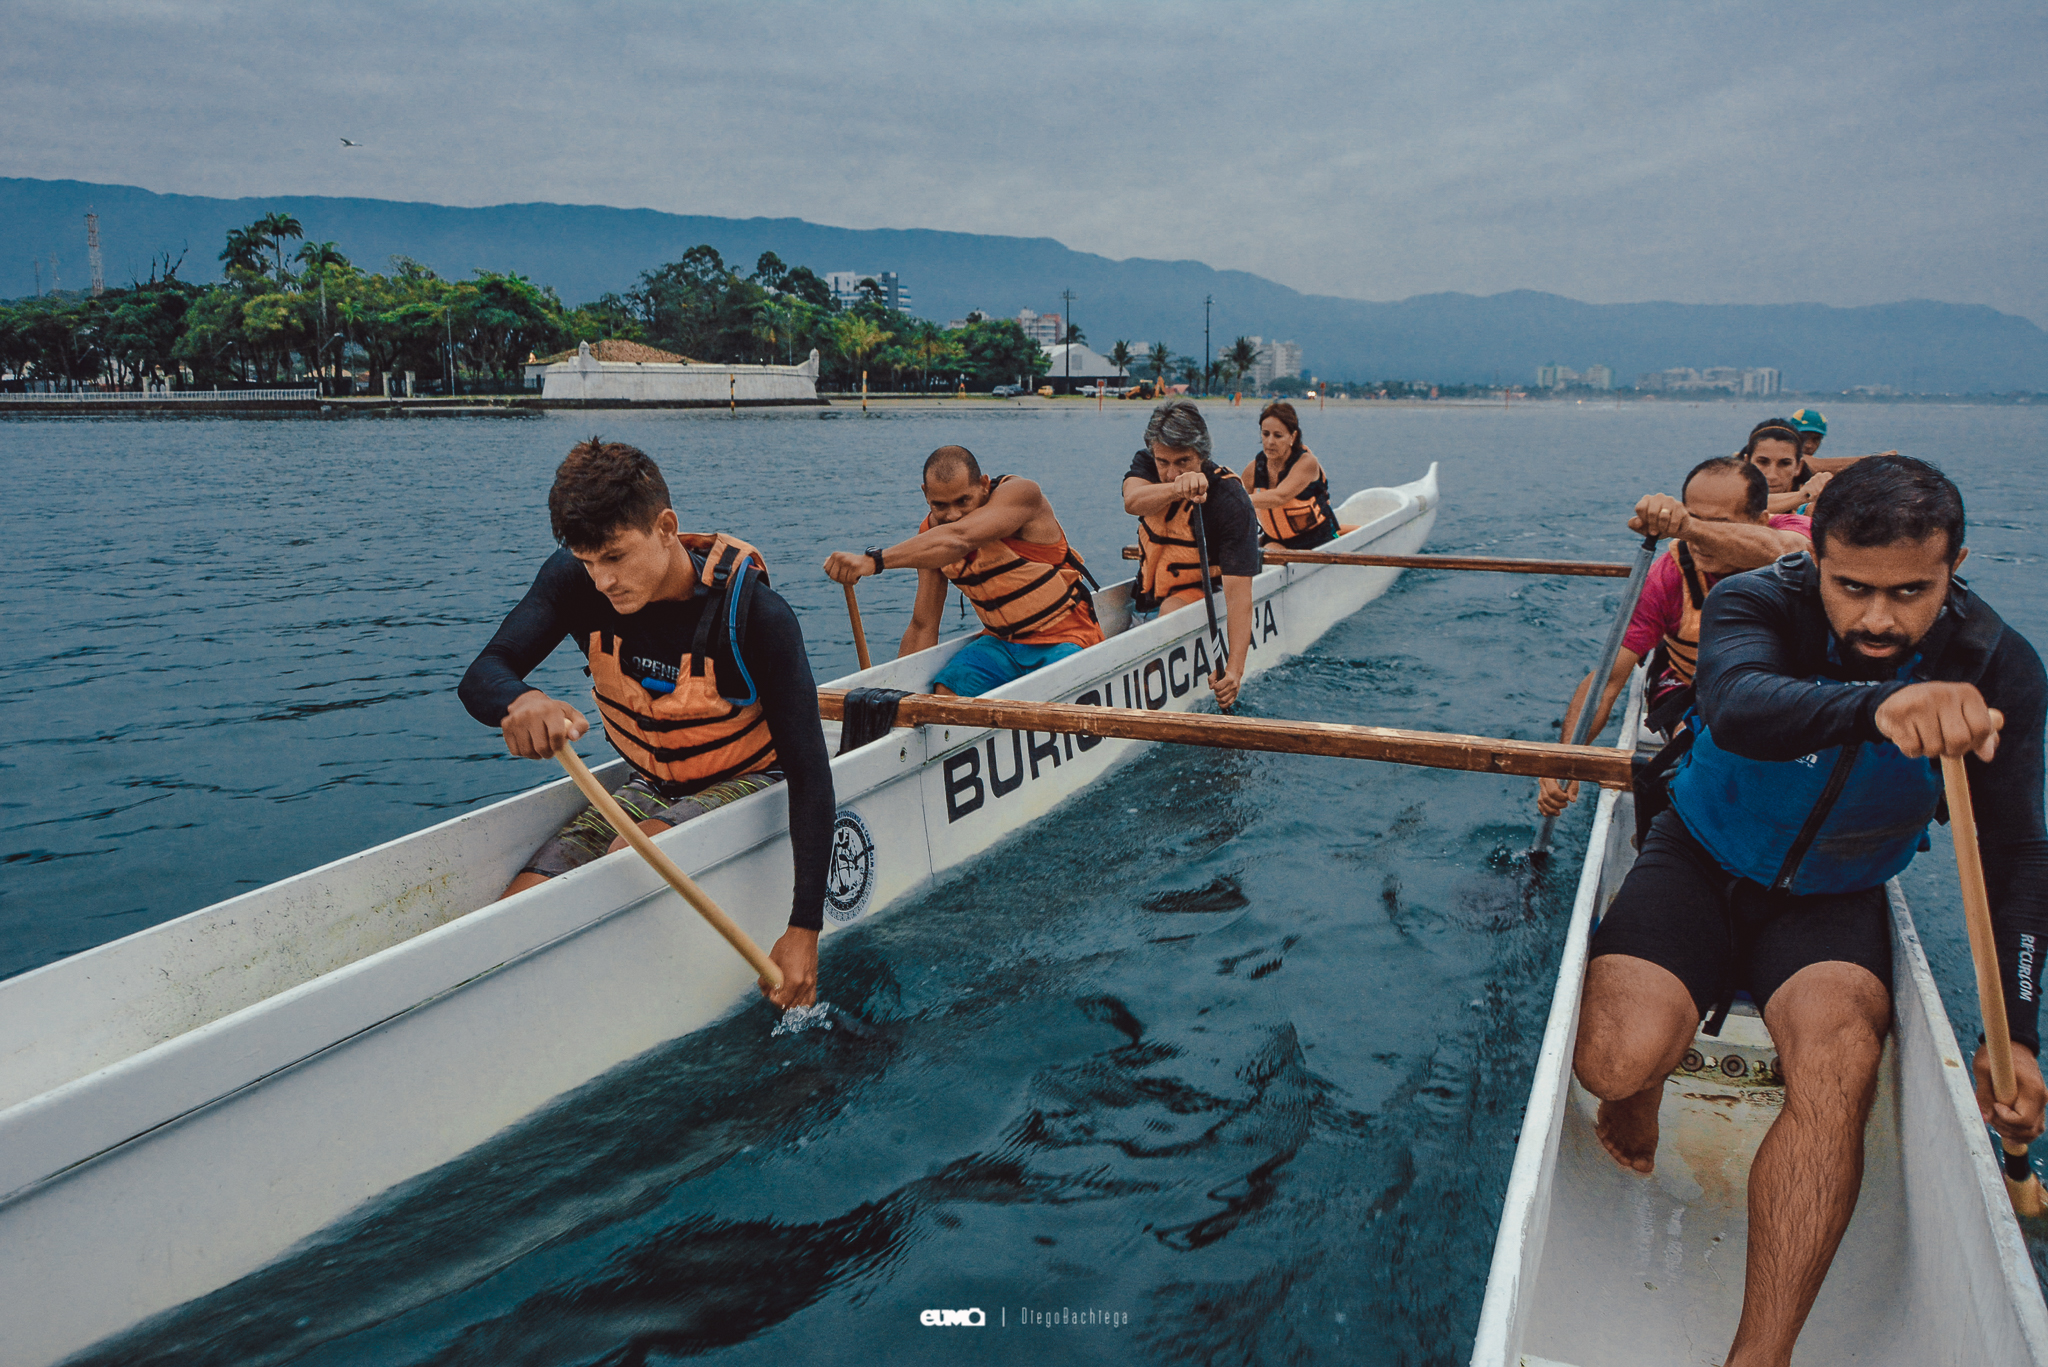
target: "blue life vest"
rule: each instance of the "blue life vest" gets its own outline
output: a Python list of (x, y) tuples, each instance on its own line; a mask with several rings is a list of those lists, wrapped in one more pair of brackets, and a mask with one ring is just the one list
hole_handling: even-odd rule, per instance
[[(1907, 758), (1891, 742), (1851, 742), (1788, 762), (1756, 761), (1717, 747), (1704, 720), (1693, 714), (1697, 737), (1670, 786), (1671, 802), (1686, 826), (1724, 869), (1768, 887), (1798, 895), (1849, 892), (1878, 886), (1904, 869), (1921, 847), (1944, 788), (1934, 761)], [(1819, 815), (1818, 829), (1809, 833), (1806, 827)]]

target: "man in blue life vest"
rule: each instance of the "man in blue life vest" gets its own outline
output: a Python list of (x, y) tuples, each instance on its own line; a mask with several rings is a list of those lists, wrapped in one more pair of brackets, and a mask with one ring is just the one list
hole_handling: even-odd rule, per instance
[(1104, 640), (1088, 586), (1094, 582), (1079, 554), (1070, 546), (1049, 499), (1034, 481), (1018, 476), (985, 476), (971, 450), (949, 444), (933, 451), (925, 462), (921, 488), (929, 510), (915, 535), (895, 545), (830, 555), (823, 566), (828, 577), (847, 586), (888, 569), (916, 568), (919, 580), (910, 622), (900, 643), (899, 658), (938, 644), (949, 583), (972, 603), (984, 630), (949, 658), (931, 681), (934, 694), (976, 697)]
[(2043, 826), (2043, 743), (2048, 684), (2037, 652), (1958, 579), (1965, 517), (1959, 492), (1934, 466), (1905, 457), (1863, 459), (1836, 477), (1815, 503), (1813, 550), (1719, 582), (1708, 597), (1703, 622), (1692, 745), (1630, 871), (1592, 941), (1574, 1062), (1579, 1081), (1599, 1099), (1599, 1141), (1623, 1167), (1649, 1174), (1657, 1157), (1659, 1101), (1703, 1018), (1724, 1013), (1738, 990), (1755, 999), (1779, 1054), (1786, 1101), (1756, 1155), (1748, 1183), (1749, 1239), (1744, 1307), (1726, 1367), (1786, 1364), (1854, 1209), (1862, 1174), (1863, 1138), (1891, 1013), (1892, 959), (1884, 883), (1908, 865), (1937, 812), (1943, 786), (1935, 756), (1967, 756), (2020, 1087), (2012, 1106), (1993, 1101), (1984, 1049), (1976, 1054), (1977, 1094), (1986, 1122), (2015, 1141), (2042, 1134), (2045, 1092), (2038, 1061), (2039, 946), (2048, 942), (2048, 835)]

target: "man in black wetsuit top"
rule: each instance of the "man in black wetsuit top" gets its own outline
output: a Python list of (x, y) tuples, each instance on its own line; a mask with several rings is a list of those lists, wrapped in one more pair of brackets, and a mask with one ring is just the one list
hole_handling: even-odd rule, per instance
[(2037, 1060), (2040, 947), (2048, 937), (2048, 835), (2043, 826), (2044, 717), (2048, 687), (2037, 652), (1953, 574), (1964, 560), (1962, 501), (1954, 486), (1930, 464), (1897, 456), (1863, 459), (1837, 476), (1816, 499), (1812, 552), (1719, 581), (1704, 607), (1693, 739), (1635, 862), (1592, 941), (1574, 1063), (1580, 1082), (1600, 1100), (1599, 1141), (1624, 1168), (1652, 1171), (1665, 1080), (1692, 1044), (1702, 1018), (1724, 1013), (1737, 990), (1753, 996), (1778, 1051), (1786, 1097), (1749, 1173), (1749, 1245), (1744, 1307), (1726, 1367), (1786, 1364), (1852, 1214), (1861, 1182), (1864, 1135), (1891, 1013), (1892, 957), (1884, 883), (1912, 861), (1943, 792), (1937, 756), (1965, 756), (1987, 879), (2019, 1086), (2014, 1105), (1994, 1102), (1984, 1048), (1976, 1052), (1976, 1091), (1985, 1120), (2007, 1138), (2028, 1142), (2043, 1132), (2044, 1085)]
[[(645, 831), (655, 834), (786, 779), (795, 885), (789, 927), (769, 952), (786, 977), (782, 990), (762, 990), (777, 1006), (812, 1005), (835, 802), (816, 689), (798, 623), (787, 603), (767, 587), (765, 564), (751, 546), (725, 535), (681, 534), (661, 472), (650, 458), (632, 446), (591, 440), (570, 450), (548, 495), (552, 530), (561, 546), (467, 672), (459, 690), (464, 704), (479, 721), (500, 728), (513, 755), (544, 760), (589, 728), (579, 709), (526, 684), (523, 678), (567, 638), (585, 652), (606, 734), (635, 772), (613, 795)], [(624, 841), (597, 812), (587, 809), (539, 848), (504, 893), (507, 897), (625, 846)]]

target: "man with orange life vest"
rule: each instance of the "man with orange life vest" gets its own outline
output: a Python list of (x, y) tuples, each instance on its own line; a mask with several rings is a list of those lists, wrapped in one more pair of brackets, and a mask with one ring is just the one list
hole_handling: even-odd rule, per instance
[[(812, 1005), (835, 803), (816, 690), (795, 615), (767, 583), (766, 564), (756, 549), (726, 534), (683, 534), (655, 461), (631, 446), (594, 439), (574, 447), (559, 468), (548, 499), (552, 530), (560, 546), (465, 675), (459, 693), (473, 717), (501, 729), (512, 755), (545, 760), (589, 729), (582, 712), (523, 681), (567, 637), (584, 650), (606, 735), (634, 772), (613, 796), (652, 835), (786, 779), (795, 883), (789, 927), (769, 952), (786, 977), (782, 990), (761, 989), (777, 1006)], [(601, 815), (587, 809), (540, 847), (504, 893), (511, 896), (625, 846)]]
[[(1808, 550), (1811, 522), (1803, 516), (1767, 514), (1768, 486), (1760, 469), (1738, 455), (1703, 461), (1687, 475), (1678, 500), (1658, 493), (1640, 499), (1628, 524), (1632, 532), (1676, 539), (1670, 549), (1653, 564), (1596, 707), (1591, 735), (1600, 734), (1634, 667), (1645, 658), (1652, 659), (1647, 697), (1652, 729), (1668, 730), (1687, 710), (1699, 646), (1699, 623), (1707, 594), (1723, 576), (1765, 566), (1781, 556)], [(1539, 784), (1539, 811), (1556, 816), (1575, 798), (1578, 787), (1543, 778)], [(1560, 734), (1570, 736), (1593, 679), (1590, 673), (1575, 691)]]
[(1260, 529), (1262, 543), (1297, 550), (1313, 549), (1338, 537), (1339, 531), (1324, 470), (1301, 436), (1299, 419), (1291, 402), (1277, 401), (1263, 407), (1260, 416), (1261, 453), (1241, 478), (1248, 489)]
[(861, 552), (836, 552), (824, 563), (827, 576), (845, 585), (892, 568), (915, 568), (920, 576), (911, 619), (898, 654), (908, 655), (938, 643), (949, 581), (972, 603), (985, 630), (953, 656), (932, 680), (934, 693), (975, 697), (1103, 640), (1088, 587), (1094, 580), (1067, 540), (1050, 502), (1035, 481), (1015, 476), (986, 477), (971, 451), (956, 445), (935, 449), (924, 465), (922, 489), (930, 510), (914, 536), (895, 545)]
[(1140, 566), (1133, 606), (1137, 611), (1168, 613), (1204, 602), (1199, 548), (1194, 532), (1194, 512), (1200, 508), (1210, 567), (1209, 593), (1221, 592), (1227, 613), (1227, 661), (1220, 661), (1209, 681), (1221, 707), (1230, 708), (1239, 692), (1250, 647), (1253, 609), (1251, 582), (1262, 566), (1255, 510), (1245, 486), (1231, 471), (1212, 462), (1210, 433), (1195, 402), (1176, 397), (1154, 409), (1145, 432), (1146, 449), (1135, 454), (1121, 485), (1125, 510), (1139, 518)]

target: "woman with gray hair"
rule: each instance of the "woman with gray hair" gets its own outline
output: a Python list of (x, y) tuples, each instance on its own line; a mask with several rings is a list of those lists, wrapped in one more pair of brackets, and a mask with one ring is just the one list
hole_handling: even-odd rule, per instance
[(1198, 405), (1188, 398), (1173, 398), (1155, 408), (1145, 430), (1146, 449), (1135, 454), (1122, 485), (1125, 510), (1138, 517), (1141, 558), (1133, 607), (1140, 611), (1172, 612), (1202, 601), (1205, 596), (1193, 519), (1201, 516), (1210, 560), (1209, 592), (1222, 591), (1227, 614), (1227, 659), (1218, 661), (1209, 681), (1222, 707), (1234, 704), (1249, 651), (1253, 612), (1251, 580), (1261, 569), (1257, 521), (1250, 498), (1236, 474), (1212, 462), (1210, 433)]

